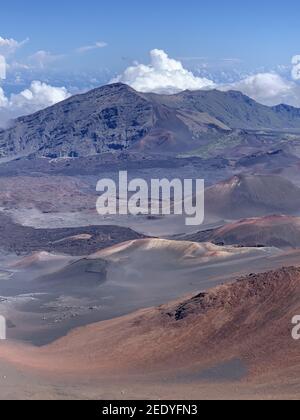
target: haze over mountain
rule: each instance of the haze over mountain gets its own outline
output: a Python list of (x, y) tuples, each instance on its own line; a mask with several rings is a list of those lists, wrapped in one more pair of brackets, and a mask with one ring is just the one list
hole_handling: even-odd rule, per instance
[(126, 241), (144, 238), (144, 235), (139, 234), (128, 228), (124, 228), (116, 226), (92, 226), (64, 229), (59, 228), (47, 229), (37, 229), (30, 227), (23, 226), (12, 221), (11, 218), (0, 212), (0, 246), (1, 250), (19, 255), (27, 254), (33, 252), (51, 252), (62, 253), (68, 255), (87, 255), (118, 243)]
[(287, 179), (274, 175), (236, 175), (230, 179), (215, 185), (207, 189), (205, 193), (206, 209), (206, 213), (210, 215), (213, 214), (225, 219), (229, 220), (276, 214), (283, 214), (298, 215), (300, 212), (300, 189)]
[(189, 240), (195, 242), (205, 242), (209, 241), (218, 245), (237, 245), (249, 247), (260, 247), (262, 246), (284, 248), (300, 248), (300, 218), (296, 217), (280, 215), (268, 216), (258, 218), (253, 218), (241, 220), (233, 223), (230, 223), (220, 228), (197, 233), (190, 235), (183, 235), (182, 239), (186, 241)]
[(87, 376), (102, 387), (110, 383), (110, 379), (114, 379), (113, 396), (120, 395), (120, 382), (126, 391), (138, 379), (139, 395), (148, 392), (147, 383), (155, 387), (160, 386), (160, 398), (170, 395), (170, 386), (173, 397), (189, 398), (193, 395), (209, 398), (224, 398), (224, 391), (227, 398), (254, 398), (297, 397), (299, 393), (299, 343), (291, 338), (291, 320), (299, 309), (300, 287), (300, 268), (290, 267), (241, 278), (231, 284), (222, 285), (203, 293), (194, 294), (159, 307), (144, 309), (129, 315), (79, 328), (51, 344), (38, 348), (12, 343), (1, 343), (1, 362), (18, 369), (30, 380), (29, 371), (41, 374), (44, 382), (51, 375), (63, 377), (70, 373), (67, 387), (63, 389), (68, 391), (70, 383), (78, 386)]
[(8, 129), (0, 131), (0, 157), (33, 155), (53, 158), (58, 157), (71, 157), (88, 156), (111, 151), (127, 150), (177, 152), (194, 150), (206, 141), (211, 142), (219, 136), (226, 136), (236, 130), (260, 130), (264, 129), (293, 130), (300, 130), (300, 109), (284, 105), (269, 107), (260, 104), (236, 91), (223, 92), (215, 90), (205, 91), (186, 91), (173, 95), (142, 94), (123, 84), (118, 83), (102, 87), (81, 95), (74, 96), (60, 103), (31, 115), (18, 118), (12, 122)]
[[(79, 371), (89, 370), (112, 371), (117, 373), (119, 369), (141, 372), (164, 369), (165, 371), (180, 366), (186, 369), (198, 366), (212, 365), (235, 358), (242, 360), (247, 366), (245, 376), (258, 376), (273, 370), (275, 366), (285, 368), (298, 367), (298, 345), (291, 337), (289, 328), (291, 320), (298, 309), (300, 294), (300, 269), (291, 267), (265, 273), (244, 277), (229, 285), (224, 285), (184, 300), (180, 300), (154, 309), (147, 309), (136, 314), (110, 322), (88, 326), (73, 332), (68, 336), (41, 350), (41, 357), (50, 357), (62, 351), (66, 358), (55, 368), (73, 370), (76, 365)], [(93, 360), (92, 364), (86, 364), (87, 360)]]

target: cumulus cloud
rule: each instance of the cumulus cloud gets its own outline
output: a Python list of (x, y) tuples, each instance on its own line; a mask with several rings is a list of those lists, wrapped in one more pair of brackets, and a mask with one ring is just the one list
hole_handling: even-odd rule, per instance
[(295, 55), (292, 59), (292, 66), (293, 64), (292, 71), (292, 78), (295, 80), (300, 80), (300, 55)]
[(239, 81), (220, 88), (226, 90), (237, 90), (263, 104), (271, 106), (283, 103), (299, 107), (300, 105), (300, 86), (294, 82), (290, 81), (275, 73), (260, 73), (246, 77), (240, 81)]
[(14, 109), (21, 108), (19, 109), (30, 108), (35, 110), (46, 106), (50, 106), (61, 101), (65, 100), (69, 95), (67, 89), (63, 87), (54, 87), (42, 82), (38, 81), (32, 81), (30, 88), (27, 89), (18, 94), (11, 95), (10, 102)]
[[(33, 81), (28, 89), (26, 89), (17, 94), (12, 94), (8, 98), (0, 85), (0, 126), (2, 127), (6, 125), (9, 120), (19, 116), (29, 114), (57, 103), (71, 96), (65, 87), (55, 87), (39, 81)], [(19, 42), (13, 39), (7, 39), (0, 37), (0, 81), (6, 79), (6, 75), (7, 69), (16, 68), (19, 70), (31, 67), (14, 63), (7, 63), (18, 48), (22, 47), (28, 40), (27, 39), (21, 42)], [(48, 52), (42, 50), (39, 51), (29, 58), (29, 61), (34, 61), (41, 67), (59, 58), (61, 56), (55, 56)]]
[(149, 65), (140, 64), (136, 64), (126, 69), (123, 74), (113, 79), (111, 83), (121, 82), (129, 85), (141, 92), (174, 93), (187, 89), (192, 90), (207, 89), (215, 87), (213, 81), (206, 78), (197, 77), (190, 71), (184, 68), (181, 62), (171, 58), (162, 50), (155, 49), (150, 52), (151, 61)]
[(89, 45), (83, 46), (77, 49), (78, 54), (79, 53), (83, 53), (98, 49), (104, 48), (108, 46), (107, 42), (99, 41), (91, 45)]
[(28, 38), (20, 42), (15, 40), (16, 39), (10, 38), (11, 39), (4, 38), (0, 36), (0, 54), (4, 55), (4, 56), (15, 53), (15, 51), (21, 47), (28, 42), (29, 39)]
[(55, 104), (68, 98), (70, 95), (66, 88), (62, 87), (54, 87), (39, 81), (33, 81), (28, 89), (24, 90), (18, 94), (13, 94), (8, 98), (4, 95), (3, 89), (0, 88), (0, 125), (3, 126), (11, 119), (22, 115), (26, 115)]
[[(155, 49), (150, 52), (151, 63), (147, 65), (137, 63), (129, 67), (120, 75), (113, 79), (110, 83), (122, 82), (131, 86), (135, 89), (142, 92), (173, 93), (188, 89), (190, 90), (207, 89), (215, 88), (221, 90), (237, 90), (263, 104), (271, 106), (283, 103), (298, 107), (300, 107), (300, 86), (297, 82), (300, 78), (300, 55), (294, 56), (292, 60), (292, 78), (278, 74), (278, 72), (261, 72), (253, 75), (243, 76), (240, 80), (223, 84), (213, 82), (210, 76), (203, 77), (203, 71), (199, 77), (184, 67), (181, 61), (170, 58), (164, 51)], [(232, 63), (233, 59), (228, 59), (224, 60)], [(191, 57), (191, 59), (198, 59), (203, 57)]]

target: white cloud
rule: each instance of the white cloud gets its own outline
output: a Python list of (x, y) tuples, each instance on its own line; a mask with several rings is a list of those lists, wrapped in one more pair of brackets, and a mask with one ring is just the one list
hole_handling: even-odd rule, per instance
[(299, 107), (300, 105), (300, 87), (297, 83), (290, 81), (275, 73), (260, 73), (246, 77), (242, 80), (219, 88), (223, 90), (237, 90), (263, 104), (271, 106), (283, 103)]
[[(293, 57), (292, 62), (292, 76), (293, 80), (281, 75), (276, 72), (261, 72), (253, 75), (245, 76), (240, 80), (228, 83), (227, 85), (214, 83), (211, 76), (203, 77), (203, 73), (198, 77), (190, 71), (186, 69), (180, 61), (170, 58), (164, 51), (155, 49), (150, 52), (151, 60), (149, 65), (140, 64), (138, 63), (126, 69), (123, 74), (111, 80), (111, 83), (121, 82), (129, 85), (138, 91), (145, 92), (168, 93), (175, 93), (187, 89), (192, 90), (216, 88), (222, 90), (237, 90), (263, 104), (271, 106), (283, 103), (298, 107), (300, 107), (300, 85), (295, 81), (300, 80), (300, 55)], [(226, 62), (237, 62), (237, 59), (225, 59)], [(202, 57), (191, 57), (191, 59), (199, 59)]]
[(139, 64), (134, 65), (126, 69), (123, 74), (113, 79), (111, 83), (121, 82), (130, 85), (135, 89), (142, 92), (173, 93), (188, 89), (193, 90), (214, 88), (214, 82), (206, 78), (197, 77), (190, 71), (184, 68), (181, 62), (174, 59), (169, 58), (167, 54), (161, 50), (155, 49), (150, 52), (151, 62), (149, 65)]
[(3, 81), (6, 77), (6, 60), (4, 56), (0, 55), (0, 80), (2, 79)]
[(293, 64), (292, 71), (292, 78), (295, 80), (300, 80), (300, 55), (295, 55), (292, 59), (292, 66)]
[(90, 51), (107, 47), (109, 45), (105, 42), (99, 41), (95, 43), (94, 44), (81, 47), (77, 49), (77, 52), (80, 53), (84, 53)]
[(20, 42), (15, 40), (16, 39), (10, 38), (11, 39), (4, 38), (0, 36), (0, 54), (4, 55), (4, 56), (15, 53), (15, 51), (21, 47), (28, 42), (29, 39), (26, 39)]
[(8, 102), (8, 101), (2, 88), (0, 86), (0, 109), (1, 111), (1, 107), (6, 107)]
[(11, 95), (10, 102), (14, 109), (18, 108), (23, 109), (26, 107), (36, 110), (46, 106), (50, 106), (63, 100), (67, 98), (69, 94), (66, 88), (62, 87), (54, 87), (42, 82), (38, 81), (32, 81), (30, 88), (27, 89), (18, 94)]
[(55, 55), (47, 51), (42, 50), (38, 51), (29, 57), (29, 61), (35, 64), (40, 68), (42, 69), (46, 67), (47, 65), (59, 60), (65, 56), (61, 55)]
[(22, 115), (26, 115), (55, 104), (68, 98), (70, 95), (66, 88), (62, 87), (54, 87), (39, 81), (33, 81), (29, 88), (24, 90), (18, 94), (12, 94), (8, 99), (4, 94), (3, 89), (0, 88), (0, 125), (3, 126), (11, 119)]
[[(2, 87), (0, 87), (0, 126), (5, 126), (10, 119), (23, 115), (29, 114), (57, 103), (71, 96), (65, 87), (55, 87), (39, 81), (33, 81), (28, 89), (26, 89), (17, 94), (13, 94), (9, 97), (6, 96)], [(31, 67), (16, 63), (8, 64), (5, 59), (28, 41), (26, 40), (19, 42), (13, 39), (5, 39), (0, 36), (0, 80), (6, 79), (6, 72), (7, 68), (27, 69)], [(61, 57), (62, 56), (55, 56), (48, 52), (41, 50), (31, 56), (29, 60), (36, 63), (41, 67)]]

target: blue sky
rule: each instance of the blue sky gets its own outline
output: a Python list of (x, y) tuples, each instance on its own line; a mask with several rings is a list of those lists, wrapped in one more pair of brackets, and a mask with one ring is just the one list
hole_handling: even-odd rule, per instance
[(116, 80), (126, 83), (141, 91), (173, 92), (177, 90), (206, 88), (237, 89), (267, 105), (283, 102), (300, 107), (300, 2), (293, 0), (286, 2), (275, 0), (253, 1), (219, 0), (159, 0), (146, 1), (128, 0), (104, 1), (100, 0), (72, 1), (66, 0), (43, 2), (35, 0), (11, 0), (1, 7), (0, 20), (0, 121), (41, 107), (53, 104), (71, 94), (89, 89)]
[[(154, 48), (165, 49), (172, 57), (204, 57), (210, 60), (229, 58), (240, 58), (248, 68), (286, 64), (299, 48), (300, 32), (299, 18), (300, 14), (300, 2), (291, 0), (287, 2), (277, 1), (261, 1), (255, 0), (242, 2), (233, 0), (224, 1), (168, 0), (147, 2), (132, 0), (101, 1), (91, 0), (82, 1), (54, 0), (50, 2), (10, 0), (1, 8), (0, 19), (1, 36), (21, 40), (28, 37), (31, 41), (18, 54), (23, 55), (33, 53), (38, 50), (45, 50), (55, 54), (70, 54), (68, 59), (60, 63), (61, 68), (95, 69), (96, 66), (107, 67), (113, 71), (119, 71), (126, 61), (145, 60), (150, 50)], [(84, 60), (71, 54), (75, 49), (85, 45), (90, 45), (97, 41), (106, 41), (109, 47), (86, 54)]]

